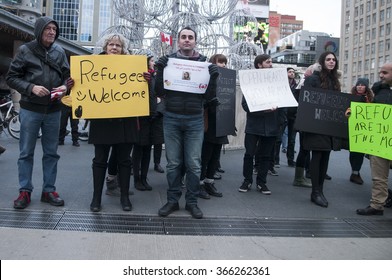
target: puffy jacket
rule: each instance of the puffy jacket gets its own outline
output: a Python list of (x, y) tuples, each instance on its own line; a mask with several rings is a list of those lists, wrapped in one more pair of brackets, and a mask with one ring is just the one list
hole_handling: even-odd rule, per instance
[(377, 82), (373, 85), (372, 89), (375, 95), (373, 102), (374, 103), (391, 104), (392, 106), (392, 90), (389, 85), (381, 82)]
[[(183, 115), (198, 115), (202, 114), (205, 101), (210, 99), (216, 95), (216, 79), (210, 79), (208, 87), (205, 94), (195, 94), (169, 90), (164, 89), (163, 75), (163, 71), (158, 70), (156, 77), (155, 91), (158, 96), (163, 97), (165, 104), (165, 110), (172, 113)], [(177, 53), (169, 54), (169, 58), (187, 59), (202, 62), (206, 61), (206, 57), (198, 53), (194, 56), (190, 57), (186, 57), (182, 56)]]
[[(36, 20), (34, 32), (36, 39), (21, 46), (10, 66), (7, 76), (7, 84), (12, 88), (18, 91), (21, 95), (20, 106), (25, 109), (32, 111), (43, 113), (48, 113), (61, 110), (61, 104), (58, 99), (51, 101), (50, 95), (39, 97), (32, 93), (33, 86), (38, 85), (43, 86), (50, 91), (54, 88), (65, 84), (66, 79), (70, 76), (69, 64), (64, 50), (54, 42), (49, 48), (44, 47), (41, 41), (42, 34), (46, 26), (52, 22), (58, 27), (58, 23), (49, 17), (42, 17)], [(56, 65), (57, 71), (47, 63), (40, 59), (37, 54)], [(57, 28), (56, 39), (59, 37), (59, 28)]]

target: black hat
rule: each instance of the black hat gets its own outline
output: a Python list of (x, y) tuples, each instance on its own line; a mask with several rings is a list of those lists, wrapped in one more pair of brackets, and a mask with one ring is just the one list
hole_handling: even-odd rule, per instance
[(287, 67), (287, 72), (290, 70), (294, 70), (294, 71), (296, 70), (292, 67)]
[(358, 78), (357, 83), (356, 81), (356, 86), (361, 85), (365, 85), (363, 86), (369, 87), (369, 79), (365, 78)]

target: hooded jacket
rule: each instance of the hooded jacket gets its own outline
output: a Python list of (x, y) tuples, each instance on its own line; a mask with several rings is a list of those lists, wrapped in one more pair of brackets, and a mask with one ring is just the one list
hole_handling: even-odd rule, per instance
[(65, 84), (66, 79), (70, 76), (70, 70), (68, 61), (64, 50), (54, 42), (48, 49), (42, 43), (42, 35), (46, 26), (50, 23), (54, 23), (57, 27), (55, 39), (59, 38), (60, 32), (57, 22), (49, 17), (42, 17), (37, 19), (34, 30), (35, 38), (34, 40), (21, 46), (18, 50), (16, 55), (10, 66), (7, 76), (7, 84), (12, 88), (18, 91), (21, 95), (20, 106), (24, 109), (41, 113), (49, 113), (61, 110), (61, 104), (59, 99), (52, 101), (50, 95), (39, 97), (32, 93), (32, 90), (35, 85), (43, 86), (50, 91), (54, 88)]

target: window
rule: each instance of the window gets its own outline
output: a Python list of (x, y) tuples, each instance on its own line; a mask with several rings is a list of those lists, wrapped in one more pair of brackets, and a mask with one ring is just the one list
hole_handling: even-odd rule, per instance
[(387, 20), (391, 18), (391, 7), (390, 7), (386, 9), (386, 18)]
[(368, 56), (370, 53), (370, 45), (366, 45), (365, 50), (365, 56)]
[(382, 56), (380, 57), (379, 58), (378, 65), (380, 66), (384, 64), (384, 57)]
[(371, 66), (370, 64), (371, 69), (374, 69), (375, 67), (375, 58), (372, 58), (371, 61)]
[(371, 1), (367, 1), (366, 5), (366, 9), (368, 13), (371, 9)]
[(358, 17), (359, 12), (358, 7), (355, 7), (354, 14), (355, 17)]
[(360, 33), (359, 36), (359, 42), (360, 44), (363, 43), (363, 33)]
[(358, 36), (356, 33), (353, 38), (353, 44), (356, 45), (358, 44)]
[(350, 30), (350, 26), (351, 25), (347, 24), (345, 26), (345, 34), (349, 34)]
[(391, 23), (390, 23), (386, 24), (386, 26), (385, 35), (388, 36), (391, 34)]
[(384, 20), (385, 15), (385, 11), (383, 10), (381, 10), (379, 15), (380, 21), (381, 22), (385, 21)]
[(358, 61), (358, 66), (357, 71), (360, 72), (362, 71), (362, 60), (360, 61)]
[(354, 62), (352, 68), (352, 72), (356, 72), (357, 70), (357, 64), (358, 63)]
[(376, 28), (372, 28), (372, 39), (373, 41), (376, 37)]
[(346, 11), (346, 21), (349, 21), (350, 19), (350, 11)]
[(389, 63), (390, 61), (390, 57), (391, 56), (387, 55), (385, 57), (385, 63)]
[(369, 26), (371, 22), (371, 18), (369, 14), (367, 17), (366, 15), (366, 26)]
[(377, 8), (377, 1), (379, 0), (373, 0), (373, 10)]
[(373, 84), (374, 82), (374, 73), (371, 73), (370, 76), (370, 84)]
[(379, 28), (379, 36), (382, 37), (385, 35), (385, 26), (383, 25), (382, 24)]
[(372, 18), (372, 24), (376, 24), (377, 20), (377, 16), (376, 13), (373, 13)]
[(363, 15), (364, 11), (364, 5), (362, 5), (364, 4), (360, 5), (360, 12), (359, 10), (360, 15)]
[(372, 43), (371, 46), (371, 54), (375, 54), (375, 43)]
[(344, 64), (343, 68), (343, 72), (346, 73), (347, 73), (348, 69), (348, 65), (346, 64)]
[(361, 59), (363, 56), (363, 49), (364, 48), (360, 47), (358, 49), (358, 57)]
[(365, 40), (368, 41), (370, 40), (370, 30), (366, 30), (365, 36)]
[(358, 20), (355, 20), (354, 23), (354, 30), (357, 31), (358, 29)]
[(359, 29), (362, 30), (363, 28), (363, 19), (362, 17), (359, 21)]
[(380, 41), (378, 45), (378, 49), (380, 54), (384, 51), (384, 41)]
[(390, 39), (387, 39), (385, 42), (385, 50), (387, 53), (390, 49)]
[(353, 53), (353, 57), (356, 58), (357, 56), (357, 50), (358, 49), (354, 48)]
[(369, 70), (369, 60), (367, 60), (369, 59), (365, 60), (364, 70), (367, 71), (365, 70)]
[(344, 51), (344, 60), (348, 60), (348, 51), (346, 51), (348, 50)]

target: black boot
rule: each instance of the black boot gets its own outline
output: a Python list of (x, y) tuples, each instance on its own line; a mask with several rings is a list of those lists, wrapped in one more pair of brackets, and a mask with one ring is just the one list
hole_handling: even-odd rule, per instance
[(324, 196), (323, 193), (323, 187), (321, 186), (315, 186), (317, 187), (312, 187), (311, 199), (311, 203), (312, 202), (319, 206), (327, 208), (328, 206), (328, 202)]
[(206, 183), (206, 181), (204, 184), (204, 188), (207, 193), (212, 196), (218, 197), (222, 197), (223, 195), (222, 193), (218, 191), (214, 185), (214, 183)]
[(95, 167), (93, 163), (93, 184), (94, 188), (93, 197), (92, 201), (90, 205), (90, 210), (93, 212), (97, 212), (101, 211), (101, 204), (102, 192), (105, 179), (106, 171), (106, 167), (102, 167), (96, 166)]
[(120, 167), (119, 170), (118, 177), (120, 188), (121, 193), (120, 197), (120, 201), (123, 211), (131, 211), (132, 209), (132, 205), (129, 199), (129, 191), (130, 183), (131, 169), (128, 167)]
[(142, 178), (141, 181), (142, 184), (145, 188), (145, 190), (149, 191), (153, 190), (152, 189), (151, 185), (148, 184), (147, 179), (148, 178)]

